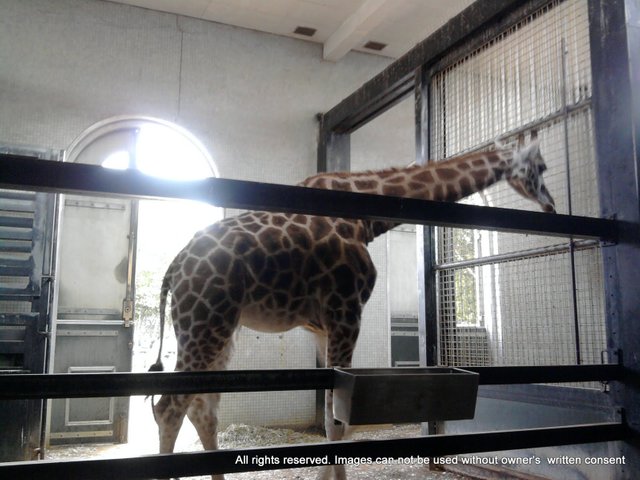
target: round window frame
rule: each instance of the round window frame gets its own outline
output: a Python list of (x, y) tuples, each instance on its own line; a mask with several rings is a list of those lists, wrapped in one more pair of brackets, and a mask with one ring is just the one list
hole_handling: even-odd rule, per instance
[(64, 162), (76, 163), (86, 148), (99, 139), (111, 133), (123, 130), (133, 130), (149, 125), (156, 125), (171, 129), (182, 136), (194, 145), (201, 154), (211, 172), (213, 177), (219, 177), (219, 173), (216, 165), (208, 151), (208, 150), (198, 138), (186, 129), (175, 123), (158, 118), (149, 116), (133, 115), (124, 115), (111, 117), (95, 123), (86, 129), (77, 137), (73, 141), (65, 151)]

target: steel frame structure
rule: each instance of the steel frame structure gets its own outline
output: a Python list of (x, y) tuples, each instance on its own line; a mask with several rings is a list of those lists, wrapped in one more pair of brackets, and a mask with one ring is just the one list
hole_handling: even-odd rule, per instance
[[(640, 10), (632, 0), (589, 0), (594, 89), (593, 100), (602, 215), (599, 219), (432, 202), (217, 179), (176, 184), (150, 178), (133, 171), (112, 171), (93, 166), (42, 161), (38, 159), (1, 155), (0, 187), (95, 195), (198, 199), (227, 207), (389, 220), (426, 225), (443, 225), (594, 239), (608, 243), (604, 257), (608, 344), (610, 350), (618, 353), (619, 364), (591, 366), (509, 367), (476, 367), (482, 385), (539, 382), (612, 381), (611, 410), (620, 409), (618, 421), (598, 424), (457, 435), (441, 435), (398, 440), (328, 443), (305, 446), (148, 456), (134, 459), (72, 461), (20, 462), (0, 465), (0, 476), (11, 478), (91, 476), (97, 478), (142, 478), (254, 470), (258, 467), (235, 465), (237, 455), (321, 456), (334, 454), (364, 456), (431, 456), (619, 440), (628, 463), (616, 474), (620, 478), (640, 477), (640, 356), (633, 354), (639, 350), (640, 324), (633, 321), (640, 315), (640, 299), (632, 290), (640, 281), (640, 250), (639, 245), (640, 203), (638, 191), (640, 164), (640, 92), (632, 87), (640, 83)], [(430, 70), (453, 48), (474, 49), (500, 30), (542, 7), (547, 0), (479, 0), (319, 119), (318, 170), (349, 168), (349, 134), (412, 93), (416, 100), (416, 155), (421, 162), (428, 151), (428, 82)], [(189, 373), (117, 374), (81, 376), (0, 375), (1, 398), (75, 397), (201, 391), (247, 391), (332, 388), (332, 370)], [(436, 308), (433, 282), (425, 281), (421, 293), (421, 354), (424, 365), (435, 365), (434, 322), (427, 321)], [(425, 227), (423, 273), (425, 280), (434, 274), (432, 230)], [(264, 468), (283, 468), (267, 464)]]
[[(620, 219), (621, 235), (613, 244), (603, 243), (606, 308), (607, 352), (613, 361), (622, 361), (637, 375), (640, 371), (640, 362), (635, 352), (640, 351), (639, 328), (636, 321), (640, 310), (640, 302), (632, 287), (639, 284), (640, 254), (638, 250), (640, 206), (639, 190), (640, 106), (640, 40), (640, 8), (633, 0), (588, 0), (590, 49), (594, 92), (588, 105), (583, 102), (576, 108), (590, 107), (593, 111), (601, 217)], [(319, 170), (349, 169), (350, 134), (412, 94), (415, 102), (416, 163), (427, 162), (430, 147), (430, 78), (455, 58), (463, 58), (496, 36), (548, 4), (547, 0), (507, 0), (494, 2), (479, 0), (320, 118)], [(421, 282), (419, 289), (420, 360), (422, 365), (436, 365), (438, 361), (437, 297), (435, 275), (444, 265), (436, 265), (434, 230), (425, 226), (420, 249), (424, 260), (418, 265)], [(640, 431), (640, 391), (637, 380), (615, 383), (609, 408), (622, 408), (636, 436)], [(631, 471), (631, 479), (640, 474), (640, 452), (637, 441), (623, 444), (623, 453), (633, 460), (620, 471), (621, 479)], [(572, 403), (577, 398), (597, 408), (595, 396), (587, 390), (557, 389), (554, 393)], [(522, 396), (525, 390), (520, 388), (503, 388), (499, 390), (483, 390), (489, 397)], [(532, 126), (524, 125), (508, 134), (514, 135)], [(512, 212), (510, 219), (516, 223), (522, 212)], [(570, 250), (577, 248), (571, 236)], [(428, 430), (435, 434), (435, 426)]]

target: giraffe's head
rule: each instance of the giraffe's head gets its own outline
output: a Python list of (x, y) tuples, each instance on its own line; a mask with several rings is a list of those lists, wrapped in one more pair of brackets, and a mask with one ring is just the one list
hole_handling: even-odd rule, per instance
[(511, 167), (506, 176), (508, 183), (519, 193), (523, 196), (539, 203), (542, 208), (545, 212), (555, 213), (555, 203), (544, 183), (542, 174), (547, 168), (540, 151), (540, 146), (536, 131), (532, 131), (530, 144), (525, 145), (523, 133), (518, 137), (518, 146), (514, 153)]

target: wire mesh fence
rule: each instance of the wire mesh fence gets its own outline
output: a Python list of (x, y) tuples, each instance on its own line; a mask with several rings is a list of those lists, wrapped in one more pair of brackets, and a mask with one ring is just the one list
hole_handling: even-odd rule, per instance
[[(431, 77), (431, 114), (430, 156), (436, 160), (467, 152), (493, 148), (494, 139), (513, 146), (520, 132), (536, 129), (542, 154), (548, 167), (543, 179), (555, 199), (558, 212), (586, 216), (599, 216), (599, 208), (590, 102), (591, 90), (591, 73), (587, 3), (580, 0), (555, 0), (470, 53), (453, 53), (442, 62), (447, 64)], [(438, 293), (440, 362), (446, 365), (536, 365), (600, 363), (602, 350), (606, 348), (600, 247), (597, 243), (585, 244), (568, 243), (557, 238), (461, 229), (439, 228), (437, 232)], [(533, 210), (539, 208), (502, 182), (464, 200), (471, 204)]]

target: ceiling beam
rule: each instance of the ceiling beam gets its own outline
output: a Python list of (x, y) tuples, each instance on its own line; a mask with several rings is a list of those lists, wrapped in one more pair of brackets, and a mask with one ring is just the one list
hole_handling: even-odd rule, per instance
[(394, 0), (366, 0), (353, 14), (349, 16), (327, 40), (324, 44), (323, 51), (323, 59), (331, 61), (338, 61), (352, 49), (358, 46), (370, 31), (378, 25), (385, 17), (387, 13), (392, 7)]

